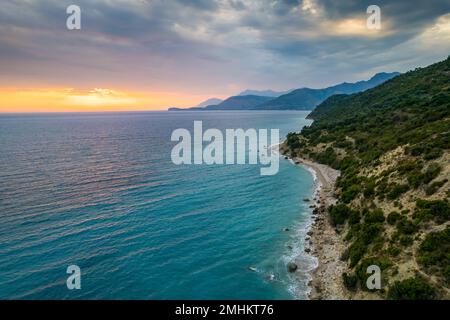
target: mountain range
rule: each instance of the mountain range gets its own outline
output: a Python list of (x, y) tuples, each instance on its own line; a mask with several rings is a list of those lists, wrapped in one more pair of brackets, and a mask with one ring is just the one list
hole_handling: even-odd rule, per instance
[(316, 89), (304, 88), (298, 89), (256, 107), (261, 110), (313, 110), (318, 105), (324, 101), (329, 97), (336, 94), (350, 94), (364, 91), (371, 88), (375, 87), (392, 78), (401, 74), (397, 72), (392, 73), (379, 73), (375, 75), (370, 79), (366, 81), (359, 81), (355, 83), (343, 83), (333, 86), (321, 89)]
[(378, 73), (366, 81), (359, 81), (355, 83), (343, 83), (333, 86), (321, 89), (302, 88), (284, 92), (277, 92), (270, 90), (261, 91), (253, 90), (247, 90), (240, 93), (239, 95), (230, 97), (223, 101), (213, 100), (214, 104), (208, 104), (212, 100), (208, 100), (195, 107), (187, 109), (175, 108), (169, 108), (169, 111), (196, 110), (196, 111), (215, 110), (311, 110), (331, 96), (337, 94), (351, 94), (364, 91), (374, 87), (400, 74), (397, 71), (392, 73)]
[(205, 107), (211, 105), (215, 105), (219, 104), (224, 100), (217, 98), (211, 98), (202, 102), (195, 106), (195, 108), (200, 108)]
[(239, 96), (253, 95), (271, 97), (276, 98), (282, 95), (288, 94), (289, 93), (295, 90), (295, 89), (284, 91), (263, 90), (253, 90), (249, 89), (239, 93)]

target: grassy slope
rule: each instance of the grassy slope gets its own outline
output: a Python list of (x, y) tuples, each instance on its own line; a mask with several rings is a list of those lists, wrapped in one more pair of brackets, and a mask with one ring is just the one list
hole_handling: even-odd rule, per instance
[(300, 155), (341, 170), (342, 174), (337, 183), (338, 205), (329, 209), (332, 222), (342, 233), (348, 246), (342, 257), (348, 262), (348, 271), (342, 279), (347, 287), (357, 297), (361, 290), (365, 290), (366, 266), (373, 264), (379, 265), (383, 271), (384, 289), (373, 294), (392, 299), (448, 298), (450, 282), (450, 207), (449, 203), (450, 187), (450, 58), (428, 67), (408, 72), (366, 92), (350, 95), (339, 95), (328, 98), (309, 115), (315, 122), (299, 134), (289, 134), (286, 143), (293, 155)]

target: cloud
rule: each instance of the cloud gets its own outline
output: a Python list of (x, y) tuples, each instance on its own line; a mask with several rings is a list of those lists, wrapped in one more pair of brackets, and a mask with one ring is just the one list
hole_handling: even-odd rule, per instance
[[(286, 89), (303, 86), (323, 86), (342, 81), (358, 80), (377, 71), (402, 71), (446, 57), (450, 50), (448, 18), (450, 3), (445, 1), (377, 1), (382, 13), (382, 29), (376, 32), (365, 28), (366, 10), (373, 1), (302, 0), (145, 0), (135, 1), (113, 0), (77, 0), (82, 12), (82, 31), (68, 31), (65, 27), (65, 8), (74, 1), (58, 0), (23, 1), (17, 0), (3, 1), (0, 16), (0, 86), (64, 86), (87, 90), (94, 87), (120, 88), (126, 90), (176, 92), (180, 94), (222, 96), (234, 93), (235, 89), (258, 88)], [(433, 50), (424, 50), (423, 43), (433, 43)]]

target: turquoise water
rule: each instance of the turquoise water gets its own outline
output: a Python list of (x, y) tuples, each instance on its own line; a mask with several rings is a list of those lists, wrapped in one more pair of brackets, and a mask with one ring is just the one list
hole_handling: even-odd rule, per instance
[[(297, 131), (308, 122), (305, 112), (171, 112), (80, 114), (0, 115), (0, 299), (284, 299), (305, 298), (311, 258), (301, 255), (305, 230), (310, 222), (310, 210), (302, 200), (312, 194), (314, 187), (312, 175), (303, 168), (296, 167), (284, 159), (280, 160), (280, 172), (274, 176), (261, 176), (257, 165), (175, 166), (170, 159), (170, 150), (176, 143), (170, 141), (171, 132), (177, 128), (193, 129), (193, 120), (202, 120), (204, 128), (279, 128), (281, 140), (289, 131)], [(82, 268), (81, 290), (68, 290), (66, 286), (66, 267), (73, 264)], [(286, 273), (286, 264), (295, 257), (299, 257), (301, 271), (298, 278)], [(256, 266), (257, 272), (248, 271), (248, 266)], [(274, 280), (267, 279), (270, 274), (275, 276)]]

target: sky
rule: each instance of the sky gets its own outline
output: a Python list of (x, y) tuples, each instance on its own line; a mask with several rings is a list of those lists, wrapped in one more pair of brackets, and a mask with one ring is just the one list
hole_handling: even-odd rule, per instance
[[(139, 110), (164, 110), (170, 107), (190, 107), (212, 97), (225, 98), (248, 89), (264, 89), (283, 90), (304, 87), (320, 88), (338, 83), (365, 80), (378, 72), (406, 71), (445, 59), (450, 53), (450, 0), (413, 1), (409, 0), (372, 1), (356, 0), (79, 0), (3, 0), (0, 5), (0, 112), (118, 111)], [(81, 8), (81, 30), (68, 30), (66, 8), (73, 3)], [(374, 4), (381, 8), (381, 30), (367, 29), (367, 7)]]

